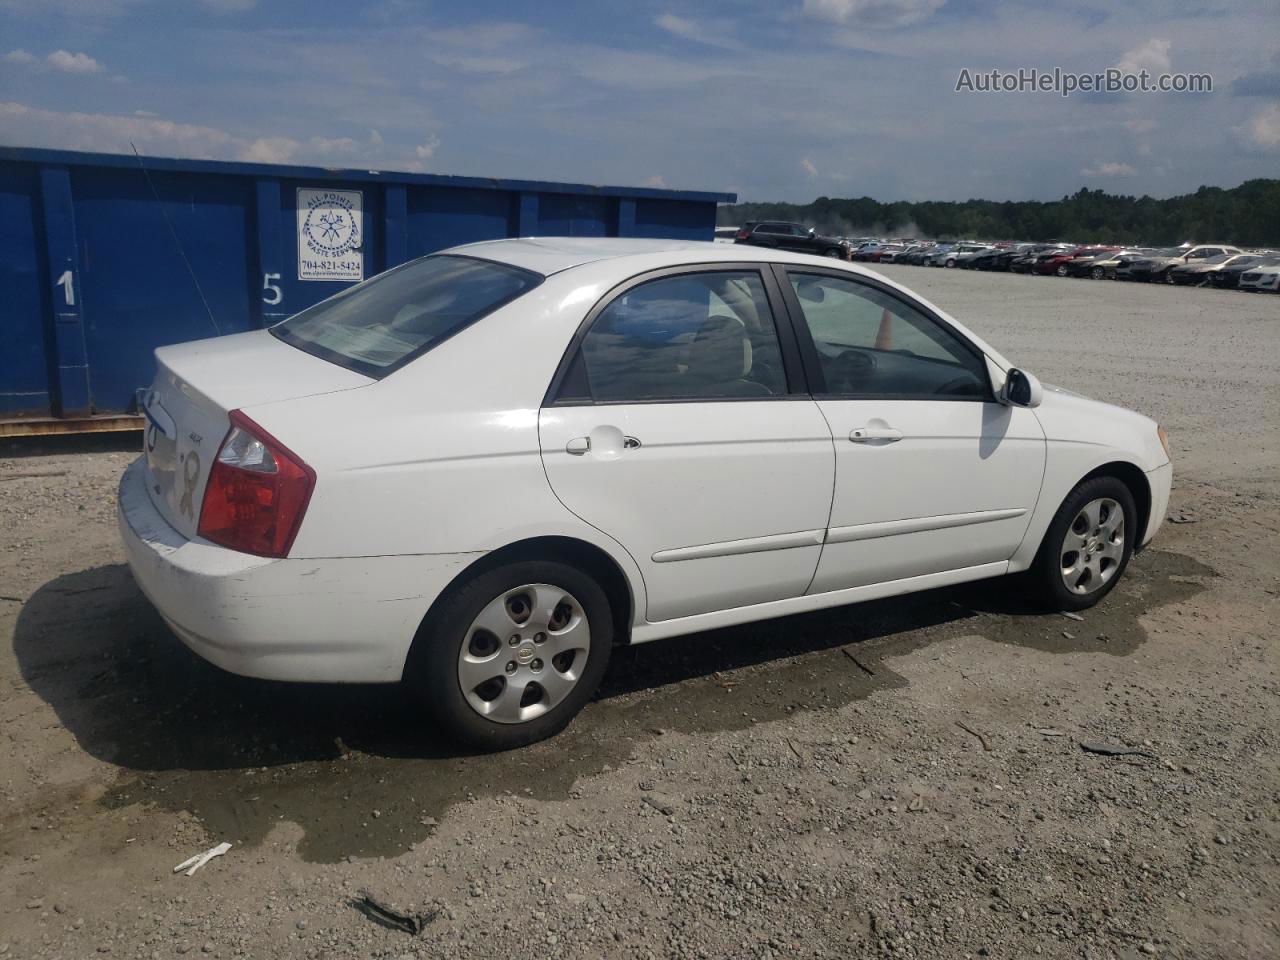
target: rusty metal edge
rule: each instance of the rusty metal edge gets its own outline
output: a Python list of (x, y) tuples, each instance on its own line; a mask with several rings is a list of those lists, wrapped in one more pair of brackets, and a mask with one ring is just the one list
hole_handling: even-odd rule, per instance
[(145, 418), (138, 416), (103, 416), (97, 417), (0, 421), (0, 438), (118, 432), (141, 430), (145, 424)]

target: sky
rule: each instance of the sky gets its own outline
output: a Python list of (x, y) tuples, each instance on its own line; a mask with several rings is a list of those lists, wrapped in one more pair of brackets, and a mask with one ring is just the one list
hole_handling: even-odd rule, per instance
[[(736, 192), (743, 201), (868, 196), (881, 200), (1054, 199), (1084, 187), (1161, 197), (1280, 174), (1280, 0), (1075, 0), (1051, 4), (1038, 0), (650, 0), (417, 2), (402, 0), (0, 0), (0, 144), (74, 149), (159, 155)], [(956, 92), (959, 73), (1029, 68), (1090, 73), (1116, 67), (1212, 75), (1212, 94), (1089, 94)]]

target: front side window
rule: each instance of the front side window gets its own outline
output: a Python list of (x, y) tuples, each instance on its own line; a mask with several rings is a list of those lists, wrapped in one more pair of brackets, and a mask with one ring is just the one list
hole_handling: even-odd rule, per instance
[(790, 279), (815, 348), (826, 394), (907, 399), (988, 399), (991, 394), (984, 360), (953, 333), (905, 302), (866, 284), (826, 275), (790, 273)]
[(270, 333), (298, 348), (371, 377), (381, 377), (484, 316), (536, 287), (544, 279), (538, 274), (496, 262), (442, 254), (413, 261), (350, 288), (270, 328)]
[(753, 271), (718, 271), (670, 276), (639, 284), (616, 297), (595, 319), (574, 362), (577, 376), (585, 380), (577, 389), (596, 402), (636, 402), (670, 400), (764, 398), (788, 393), (774, 320), (760, 275)]

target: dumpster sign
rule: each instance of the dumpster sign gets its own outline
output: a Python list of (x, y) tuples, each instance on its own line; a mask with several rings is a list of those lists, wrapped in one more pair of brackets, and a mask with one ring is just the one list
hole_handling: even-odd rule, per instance
[(360, 281), (364, 279), (363, 248), (364, 234), (362, 191), (297, 188), (298, 263), (298, 279), (305, 281)]

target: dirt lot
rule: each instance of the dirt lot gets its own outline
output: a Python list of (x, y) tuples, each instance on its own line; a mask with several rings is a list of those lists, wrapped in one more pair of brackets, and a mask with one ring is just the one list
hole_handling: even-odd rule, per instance
[[(1171, 431), (1177, 475), (1169, 524), (1110, 599), (1080, 620), (1032, 613), (1008, 584), (994, 582), (673, 640), (618, 653), (600, 697), (561, 738), (501, 756), (459, 756), (420, 727), (411, 706), (395, 690), (280, 686), (228, 676), (187, 654), (139, 594), (123, 564), (114, 526), (113, 489), (134, 441), (9, 446), (0, 462), (0, 634), (12, 639), (0, 649), (0, 957), (468, 957), (1110, 957), (1259, 958), (1280, 955), (1280, 690), (1278, 671), (1280, 297), (899, 267), (884, 270), (946, 307), (1042, 378), (1155, 415)], [(417, 937), (374, 923), (349, 903), (364, 888), (401, 909), (431, 918)], [(224, 839), (235, 846), (192, 878), (173, 875), (174, 864)], [(1080, 740), (1126, 745), (1137, 752), (1111, 757), (1084, 752)]]

